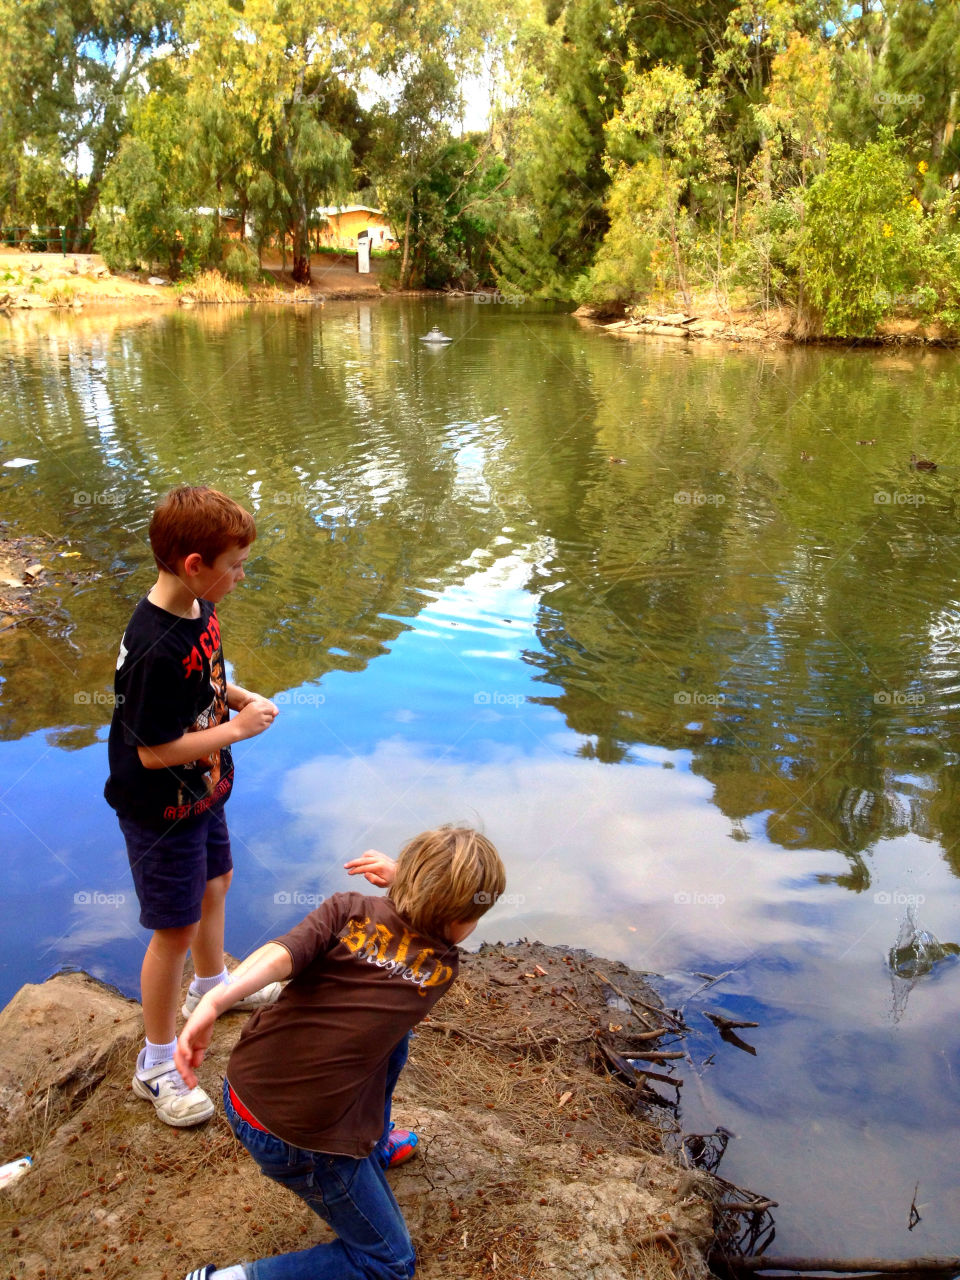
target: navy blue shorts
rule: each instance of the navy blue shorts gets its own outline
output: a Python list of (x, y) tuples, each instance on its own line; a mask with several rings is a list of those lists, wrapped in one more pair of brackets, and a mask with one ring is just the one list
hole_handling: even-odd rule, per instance
[(201, 918), (201, 905), (207, 882), (230, 871), (233, 866), (226, 820), (222, 806), (189, 822), (176, 824), (168, 831), (159, 831), (128, 818), (118, 818), (125, 840), (136, 892), (141, 907), (140, 924), (147, 929), (179, 928), (197, 923)]

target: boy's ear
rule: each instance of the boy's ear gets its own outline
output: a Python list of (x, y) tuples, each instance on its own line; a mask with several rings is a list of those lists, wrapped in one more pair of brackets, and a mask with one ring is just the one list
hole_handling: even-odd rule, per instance
[(202, 554), (195, 552), (186, 556), (183, 561), (183, 571), (187, 576), (191, 576), (200, 571), (204, 564)]

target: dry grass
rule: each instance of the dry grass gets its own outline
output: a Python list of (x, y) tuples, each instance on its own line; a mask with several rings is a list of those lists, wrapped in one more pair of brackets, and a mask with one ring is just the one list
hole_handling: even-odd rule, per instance
[(196, 302), (230, 304), (251, 302), (251, 296), (243, 286), (229, 279), (216, 270), (205, 270), (199, 274), (183, 289), (181, 297)]
[[(452, 1071), (462, 1103), (492, 1110), (530, 1143), (549, 1143), (572, 1137), (590, 1144), (606, 1144), (609, 1149), (630, 1153), (661, 1150), (660, 1126), (631, 1106), (633, 1092), (601, 1069), (591, 1036), (581, 1039), (573, 1027), (561, 1043), (531, 1034), (529, 1013), (517, 1002), (475, 984), (468, 972), (443, 1001), (441, 1027), (435, 1030), (430, 1022), (420, 1025), (408, 1070), (411, 1085), (424, 1105), (443, 1107)], [(558, 1102), (567, 1092), (571, 1097), (561, 1106)]]

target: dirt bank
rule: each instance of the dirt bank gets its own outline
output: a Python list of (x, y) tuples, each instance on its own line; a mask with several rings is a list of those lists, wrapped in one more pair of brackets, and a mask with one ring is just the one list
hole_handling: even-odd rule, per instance
[(371, 263), (371, 275), (358, 274), (355, 255), (315, 255), (312, 264), (312, 284), (308, 287), (294, 285), (289, 272), (282, 272), (279, 261), (265, 265), (272, 282), (256, 286), (249, 294), (223, 280), (209, 297), (209, 280), (216, 273), (204, 273), (199, 287), (189, 284), (174, 287), (165, 277), (111, 272), (98, 254), (25, 253), (15, 249), (0, 248), (0, 311), (71, 309), (75, 310), (187, 305), (193, 302), (315, 302), (359, 298), (370, 299), (383, 296), (384, 260), (378, 258)]
[[(465, 958), (462, 979), (419, 1029), (396, 1096), (397, 1122), (419, 1129), (421, 1155), (390, 1177), (416, 1243), (422, 1280), (537, 1280), (636, 1280), (704, 1277), (716, 1233), (739, 1227), (721, 1207), (735, 1189), (666, 1149), (671, 1110), (651, 1107), (654, 1089), (675, 1093), (664, 1081), (671, 1060), (646, 1077), (624, 1060), (658, 1053), (677, 1038), (675, 1020), (637, 976), (620, 965), (576, 952), (525, 943), (490, 947)], [(219, 1106), (213, 1121), (192, 1130), (163, 1127), (128, 1087), (140, 1031), (139, 1006), (83, 974), (69, 974), (22, 988), (0, 1015), (0, 1155), (4, 1161), (30, 1153), (34, 1169), (0, 1193), (0, 1274), (22, 1280), (67, 1280), (88, 1275), (109, 1279), (178, 1280), (194, 1265), (247, 1260), (329, 1238), (328, 1230), (289, 1194), (262, 1178), (232, 1137)], [(216, 1096), (227, 1058), (244, 1020), (225, 1017), (200, 1080)]]

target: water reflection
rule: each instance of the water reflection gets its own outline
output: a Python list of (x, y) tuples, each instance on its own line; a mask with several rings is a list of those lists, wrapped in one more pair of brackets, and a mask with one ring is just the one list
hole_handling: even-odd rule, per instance
[[(0, 474), (3, 521), (70, 542), (30, 625), (0, 634), (0, 811), (7, 865), (6, 992), (68, 960), (132, 988), (143, 948), (129, 885), (121, 838), (100, 795), (106, 766), (103, 732), (119, 634), (153, 572), (144, 532), (156, 497), (180, 479), (214, 482), (255, 508), (259, 531), (247, 583), (222, 606), (226, 651), (239, 682), (281, 697), (282, 715), (268, 735), (237, 747), (238, 788), (230, 810), (238, 867), (228, 942), (239, 953), (280, 932), (320, 896), (344, 887), (342, 861), (373, 843), (387, 848), (443, 817), (482, 822), (510, 864), (509, 896), (483, 925), (485, 937), (527, 935), (583, 946), (669, 975), (697, 1027), (684, 1105), (687, 1128), (735, 1130), (724, 1170), (782, 1201), (777, 1224), (796, 1252), (946, 1252), (957, 1229), (956, 1176), (942, 1154), (957, 1137), (953, 963), (904, 979), (890, 970), (913, 899), (931, 939), (955, 937), (960, 810), (957, 804), (957, 526), (950, 466), (960, 377), (953, 355), (696, 349), (616, 343), (555, 314), (409, 301), (386, 305), (336, 304), (319, 311), (202, 309), (141, 319), (2, 319), (0, 438), (8, 454), (40, 459), (29, 475)], [(702, 1011), (758, 1021), (755, 1059), (722, 1042)], [(926, 1234), (904, 1241), (897, 1207), (923, 1174)], [(433, 352), (417, 339), (436, 322), (455, 340)], [(910, 471), (912, 450), (940, 460), (937, 473)], [(909, 1005), (891, 998), (891, 981), (910, 983)], [(705, 991), (692, 970), (726, 975)]]
[[(558, 692), (545, 696), (582, 738), (583, 756), (614, 763), (645, 742), (690, 750), (732, 822), (765, 813), (767, 835), (783, 847), (841, 849), (848, 863), (835, 881), (858, 891), (870, 886), (869, 846), (909, 830), (956, 845), (957, 666), (956, 523), (949, 469), (921, 475), (906, 465), (922, 419), (924, 450), (949, 459), (947, 406), (958, 389), (955, 362), (941, 356), (878, 358), (831, 352), (722, 353), (609, 344), (556, 316), (491, 318), (478, 308), (447, 309), (443, 322), (455, 341), (440, 353), (422, 348), (423, 307), (344, 305), (329, 312), (203, 310), (124, 325), (7, 329), (9, 397), (1, 428), (13, 443), (45, 450), (36, 480), (4, 496), (23, 526), (66, 529), (109, 580), (83, 600), (65, 590), (54, 625), (5, 639), (5, 670), (58, 662), (70, 681), (50, 681), (40, 699), (3, 698), (3, 733), (15, 737), (42, 724), (93, 723), (70, 705), (73, 690), (109, 686), (110, 665), (102, 640), (122, 625), (150, 563), (142, 536), (155, 495), (176, 479), (210, 478), (255, 506), (260, 527), (255, 579), (238, 601), (230, 632), (234, 656), (250, 683), (278, 690), (382, 656), (432, 593), (464, 578), (479, 553), (498, 557), (535, 538), (541, 548), (525, 588), (540, 602), (529, 661)], [(876, 446), (857, 447), (866, 421)]]

